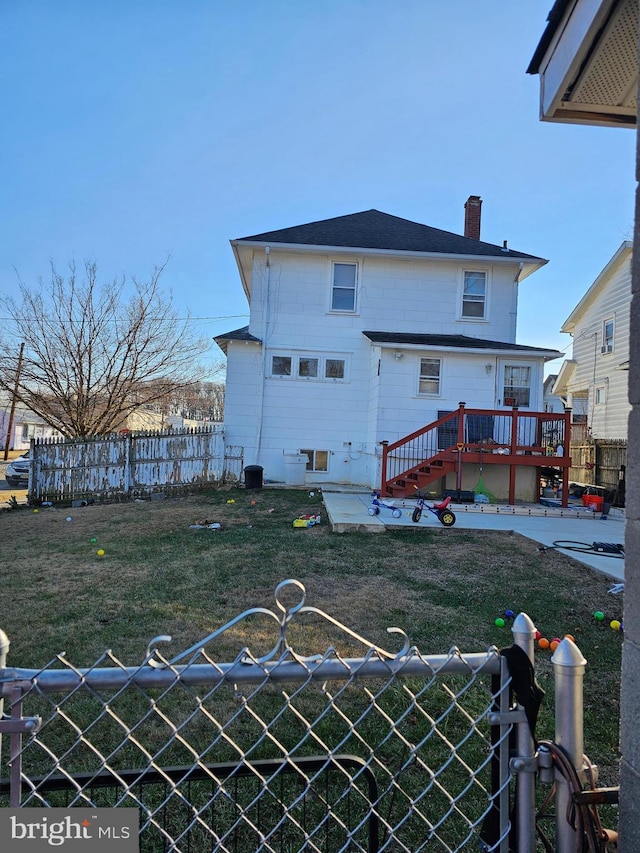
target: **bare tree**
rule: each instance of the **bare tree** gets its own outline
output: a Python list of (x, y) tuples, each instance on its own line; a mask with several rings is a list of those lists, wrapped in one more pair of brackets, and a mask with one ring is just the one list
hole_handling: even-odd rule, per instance
[[(134, 410), (172, 397), (177, 391), (203, 379), (204, 371), (199, 365), (200, 356), (209, 348), (208, 341), (194, 337), (190, 318), (179, 318), (169, 297), (163, 295), (158, 284), (165, 265), (156, 267), (147, 281), (116, 279), (102, 286), (98, 284), (96, 263), (85, 262), (82, 279), (72, 263), (68, 277), (60, 276), (52, 263), (50, 289), (31, 289), (19, 281), (21, 303), (7, 297), (0, 302), (10, 321), (5, 327), (0, 354), (0, 389), (8, 392), (66, 437), (83, 437), (107, 434), (119, 428)], [(25, 343), (21, 369), (18, 376), (17, 365), (19, 341)]]
[[(208, 381), (194, 384), (175, 399), (173, 407), (174, 412), (188, 418), (197, 420), (222, 421), (224, 416), (225, 383)], [(217, 365), (217, 373), (222, 373), (224, 369), (224, 362)]]

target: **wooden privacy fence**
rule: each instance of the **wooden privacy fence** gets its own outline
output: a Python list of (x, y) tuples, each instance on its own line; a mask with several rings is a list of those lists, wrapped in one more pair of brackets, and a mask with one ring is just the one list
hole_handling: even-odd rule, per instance
[(590, 484), (612, 491), (619, 491), (619, 482), (625, 478), (621, 472), (625, 472), (627, 461), (627, 439), (583, 439), (571, 444), (570, 454), (572, 462), (570, 472), (570, 480), (582, 484)]
[(243, 472), (243, 448), (226, 446), (221, 426), (182, 431), (160, 431), (120, 435), (76, 441), (33, 440), (31, 446), (32, 466), (29, 489), (30, 500), (120, 499), (149, 495), (159, 491), (186, 492), (205, 485), (240, 480)]

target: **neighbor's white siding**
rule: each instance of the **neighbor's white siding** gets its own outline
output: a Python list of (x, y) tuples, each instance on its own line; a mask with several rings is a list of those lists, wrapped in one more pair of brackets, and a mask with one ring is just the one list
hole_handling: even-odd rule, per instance
[[(579, 313), (575, 311), (573, 335), (573, 358), (576, 362), (576, 367), (568, 384), (569, 404), (573, 404), (574, 410), (582, 412), (586, 406), (587, 421), (595, 438), (623, 439), (627, 437), (627, 423), (630, 407), (628, 400), (628, 377), (631, 283), (631, 250), (623, 253), (619, 263), (607, 273)], [(603, 342), (603, 321), (610, 317), (614, 319), (614, 339), (612, 353), (602, 352)], [(580, 401), (581, 396), (586, 398), (585, 402)]]

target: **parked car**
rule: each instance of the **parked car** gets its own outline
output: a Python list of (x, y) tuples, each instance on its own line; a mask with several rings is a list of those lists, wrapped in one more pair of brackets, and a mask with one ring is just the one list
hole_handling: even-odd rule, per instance
[(5, 475), (6, 481), (10, 487), (17, 487), (28, 488), (31, 460), (29, 452), (26, 453), (9, 462), (6, 468)]

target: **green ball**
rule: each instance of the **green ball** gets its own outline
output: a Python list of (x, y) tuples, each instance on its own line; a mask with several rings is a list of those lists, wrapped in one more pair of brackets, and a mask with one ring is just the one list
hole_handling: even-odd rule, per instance
[(598, 621), (603, 621), (605, 617), (603, 612), (599, 611), (595, 611), (593, 615), (594, 615), (594, 618)]
[(96, 537), (92, 537), (90, 541), (91, 543), (95, 543), (97, 542), (97, 538)]
[(495, 625), (498, 627), (504, 627), (505, 625), (505, 621), (503, 618), (499, 617), (495, 619)]

